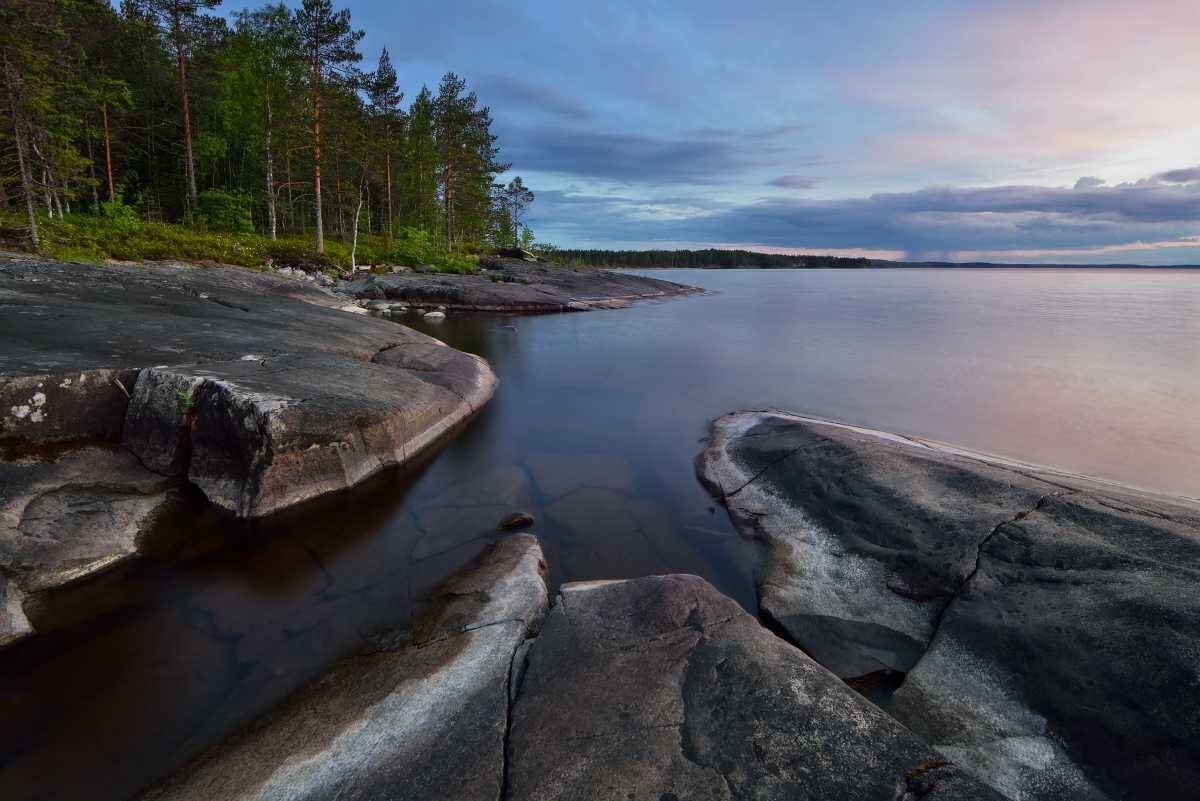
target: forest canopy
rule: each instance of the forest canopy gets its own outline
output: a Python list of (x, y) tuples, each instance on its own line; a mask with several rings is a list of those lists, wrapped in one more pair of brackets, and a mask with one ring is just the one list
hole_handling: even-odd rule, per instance
[(436, 87), (404, 88), (385, 47), (366, 64), (350, 13), (326, 0), (304, 0), (295, 10), (279, 4), (237, 13), (229, 19), (214, 13), (221, 0), (124, 0), (115, 8), (106, 0), (0, 0), (0, 216), (16, 224), (36, 251), (39, 230), (63, 230), (82, 213), (119, 225), (176, 223), (198, 232), (254, 233), (266, 240), (307, 238), (318, 255), (325, 251), (325, 237), (357, 244), (358, 235), (383, 238), (385, 255), (396, 241), (421, 252), (466, 252), (531, 243), (532, 235), (520, 221), (533, 195), (518, 178), (506, 186), (495, 181), (509, 167), (501, 159), (490, 112), (457, 74), (447, 73)]

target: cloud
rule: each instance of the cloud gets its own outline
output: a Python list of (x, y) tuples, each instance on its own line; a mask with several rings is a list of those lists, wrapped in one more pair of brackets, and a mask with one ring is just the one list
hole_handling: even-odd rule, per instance
[(1095, 189), (1103, 186), (1106, 182), (1104, 179), (1096, 177), (1080, 177), (1074, 186), (1074, 189), (1078, 190)]
[(585, 120), (593, 116), (589, 110), (567, 95), (549, 86), (537, 85), (509, 75), (489, 75), (478, 81), (478, 94), (490, 105), (502, 107), (506, 110), (513, 108), (518, 108), (574, 120)]
[(749, 170), (778, 163), (786, 151), (785, 146), (759, 142), (751, 146), (741, 137), (696, 133), (676, 138), (659, 138), (630, 133), (613, 133), (543, 126), (504, 129), (502, 133), (505, 156), (518, 171), (542, 172), (647, 184), (710, 184), (722, 179), (734, 178)]
[(1126, 254), (1133, 251), (1180, 249), (1200, 249), (1200, 183), (1172, 184), (1152, 179), (1108, 187), (1085, 181), (1073, 188), (1024, 186), (972, 187), (932, 187), (910, 192), (874, 194), (866, 197), (835, 199), (772, 198), (753, 203), (686, 206), (686, 199), (670, 198), (639, 202), (626, 197), (562, 193), (550, 207), (535, 210), (543, 235), (552, 240), (555, 234), (600, 245), (606, 240), (655, 242), (664, 240), (699, 243), (751, 243), (760, 247), (819, 250), (833, 249), (901, 252), (911, 259), (956, 259), (972, 253), (1011, 253), (1014, 260), (1030, 260), (1033, 253)]
[(922, 37), (907, 46), (900, 42), (887, 62), (846, 70), (843, 85), (856, 95), (904, 116), (905, 128), (884, 127), (877, 140), (882, 156), (922, 164), (982, 164), (1027, 170), (1149, 153), (1178, 157), (1189, 136), (1200, 131), (1200, 119), (1189, 113), (1200, 94), (1200, 49), (1194, 44), (1200, 9), (1195, 0), (1062, 0), (1053, 3), (1009, 2), (971, 5), (931, 26)]
[(799, 175), (781, 175), (769, 181), (769, 185), (782, 188), (803, 189), (813, 189), (817, 184), (816, 179)]
[(1200, 182), (1200, 166), (1196, 167), (1172, 170), (1160, 174), (1154, 177), (1162, 181), (1172, 183), (1185, 183)]

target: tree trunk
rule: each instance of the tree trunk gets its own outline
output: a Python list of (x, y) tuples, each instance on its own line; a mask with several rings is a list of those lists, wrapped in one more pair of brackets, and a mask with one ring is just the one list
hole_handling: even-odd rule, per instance
[(113, 177), (112, 159), (111, 150), (111, 144), (107, 104), (105, 101), (101, 108), (102, 112), (104, 139), (104, 144), (106, 163), (106, 171), (108, 195), (108, 201), (111, 203), (115, 201), (115, 187)]
[(19, 122), (20, 117), (7, 56), (5, 52), (3, 65), (6, 88), (8, 96), (13, 127), (14, 138), (23, 194), (25, 202), (31, 247), (34, 252), (40, 252), (40, 247), (33, 196), (33, 181), (25, 150), (25, 142)]
[(313, 75), (315, 91), (314, 98), (314, 193), (316, 236), (316, 251), (319, 255), (324, 253), (323, 214), (321, 192), (321, 158), (320, 135), (320, 104), (321, 100), (320, 87), (320, 62), (313, 62)]
[(391, 130), (389, 124), (385, 131), (385, 139), (386, 143), (385, 156), (386, 191), (386, 217), (385, 236), (390, 250), (393, 222), (393, 205), (392, 194), (393, 188), (391, 150)]
[(295, 211), (292, 182), (291, 161), (291, 149), (286, 150), (286, 175), (288, 199), (288, 221), (289, 229), (295, 231)]
[(360, 181), (358, 203), (353, 218), (353, 230), (352, 247), (350, 255), (350, 264), (352, 273), (357, 270), (356, 263), (356, 253), (358, 238), (359, 224), (359, 220), (363, 205), (364, 197), (363, 185)]
[(277, 224), (276, 215), (275, 192), (273, 173), (272, 133), (272, 109), (269, 93), (266, 98), (266, 117), (265, 140), (266, 174), (268, 232), (270, 240), (275, 241), (277, 237)]
[(45, 204), (47, 208), (48, 217), (53, 220), (54, 214), (54, 209), (52, 191), (52, 187), (47, 166), (43, 165), (42, 186)]
[(443, 200), (445, 207), (444, 213), (446, 230), (446, 239), (448, 249), (452, 249), (453, 243), (453, 217), (452, 194), (453, 166), (448, 159), (445, 168), (445, 176), (443, 192)]
[(189, 197), (194, 207), (198, 197), (190, 120), (190, 112), (184, 50), (182, 36), (178, 29), (178, 21), (176, 21), (175, 34), (176, 51), (181, 93), (186, 157), (186, 169)]
[(344, 239), (345, 235), (344, 210), (342, 195), (342, 185), (340, 169), (340, 153), (335, 160), (335, 202), (337, 222), (337, 232), (339, 236)]
[(98, 184), (95, 167), (95, 158), (92, 138), (90, 126), (90, 119), (85, 119), (85, 132), (90, 174), (93, 209), (93, 213), (100, 214), (100, 205), (98, 189)]

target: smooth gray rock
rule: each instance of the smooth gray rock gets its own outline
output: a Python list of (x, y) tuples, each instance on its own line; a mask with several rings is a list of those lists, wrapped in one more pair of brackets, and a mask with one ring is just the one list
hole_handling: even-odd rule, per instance
[(1137, 799), (1188, 798), (1200, 781), (1200, 509), (1196, 505), (931, 443), (774, 412), (743, 412), (719, 419), (697, 467), (702, 478), (727, 506), (739, 531), (763, 541), (767, 552), (757, 579), (763, 610), (808, 652), (846, 678), (885, 668), (908, 673), (888, 709), (958, 764), (1012, 799), (1102, 798)]
[(615, 308), (639, 299), (663, 297), (699, 291), (676, 283), (633, 275), (592, 269), (574, 269), (561, 266), (533, 264), (520, 259), (495, 258), (486, 260), (489, 274), (460, 275), (423, 272), (356, 277), (345, 290), (359, 299), (393, 300), (415, 305), (430, 305), (462, 310), (543, 312), (580, 311), (595, 308)]
[(528, 534), (503, 539), (474, 566), (463, 570), (445, 586), (432, 615), (409, 636), (378, 635), (374, 651), (344, 661), (241, 734), (198, 759), (178, 775), (148, 793), (144, 798), (177, 801), (301, 799), (405, 799), (409, 801), (496, 801), (504, 781), (504, 745), (509, 713), (509, 684), (515, 656), (537, 628), (546, 608), (545, 566), (536, 539)]
[[(407, 462), (479, 408), (491, 395), (495, 380), (483, 360), (438, 345), (462, 367), (461, 395), (441, 384), (453, 384), (455, 375), (426, 380), (426, 373), (327, 353), (292, 354), (256, 361), (239, 361), (142, 371), (147, 381), (159, 381), (162, 391), (141, 409), (158, 409), (174, 423), (174, 409), (180, 405), (175, 387), (186, 384), (193, 388), (183, 430), (187, 433), (187, 477), (213, 502), (243, 517), (261, 516), (326, 493), (348, 488), (386, 467)], [(148, 450), (141, 441), (128, 442), (138, 456), (169, 453), (157, 440)]]
[(731, 601), (697, 576), (672, 575), (613, 582), (567, 583), (530, 651), (528, 667), (516, 695), (509, 741), (508, 798), (517, 801), (588, 798), (596, 801), (736, 799), (990, 799), (994, 794), (952, 766), (935, 751), (791, 645), (769, 633)]
[(55, 459), (0, 462), (0, 647), (56, 625), (53, 606), (44, 602), (44, 595), (104, 572), (137, 554), (142, 539), (163, 507), (173, 498), (176, 482), (145, 469), (130, 453), (118, 448), (86, 448), (65, 453)]
[(354, 484), (385, 466), (408, 461), (480, 407), (493, 393), (496, 379), (482, 359), (453, 350), (414, 330), (370, 317), (338, 295), (282, 276), (232, 268), (153, 264), (99, 266), (71, 264), (29, 257), (0, 256), (0, 442), (27, 448), (74, 440), (123, 442), (149, 467), (166, 475), (187, 475), (216, 503), (245, 516), (261, 515)]

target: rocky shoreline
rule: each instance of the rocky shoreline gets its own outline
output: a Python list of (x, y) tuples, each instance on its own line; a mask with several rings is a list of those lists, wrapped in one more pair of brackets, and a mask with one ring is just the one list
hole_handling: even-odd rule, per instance
[(536, 537), (521, 533), (504, 539), (453, 578), (431, 599), (439, 605), (410, 633), (380, 633), (371, 651), (344, 661), (239, 735), (208, 752), (145, 795), (147, 800), (404, 798), (408, 801), (583, 798), (608, 800), (795, 798), (984, 800), (997, 797), (791, 645), (776, 637), (702, 579), (684, 574), (564, 585), (552, 607), (547, 604), (544, 561)]
[(595, 269), (581, 269), (550, 265), (512, 258), (491, 258), (483, 261), (481, 273), (473, 275), (456, 275), (410, 272), (359, 277), (349, 282), (342, 290), (360, 301), (379, 304), (373, 307), (398, 312), (414, 308), (442, 308), (452, 310), (539, 313), (621, 308), (633, 302), (696, 293), (702, 290), (669, 281)]
[(56, 625), (53, 593), (136, 559), (158, 515), (187, 483), (199, 489), (210, 502), (242, 518), (258, 517), (358, 483), (382, 469), (412, 461), (477, 411), (492, 395), (497, 381), (487, 363), (413, 330), (371, 317), (342, 297), (298, 280), (240, 269), (166, 264), (92, 266), (13, 256), (0, 258), (0, 557), (0, 647)]
[(1104, 799), (1169, 798), (1200, 782), (1200, 682), (1195, 655), (1200, 652), (1200, 505), (986, 457), (951, 447), (774, 411), (734, 413), (718, 420), (697, 466), (699, 476), (728, 509), (740, 533), (764, 544), (764, 559), (756, 578), (763, 614), (790, 640), (851, 684), (883, 676), (897, 688), (886, 709), (951, 760), (1010, 799)]

